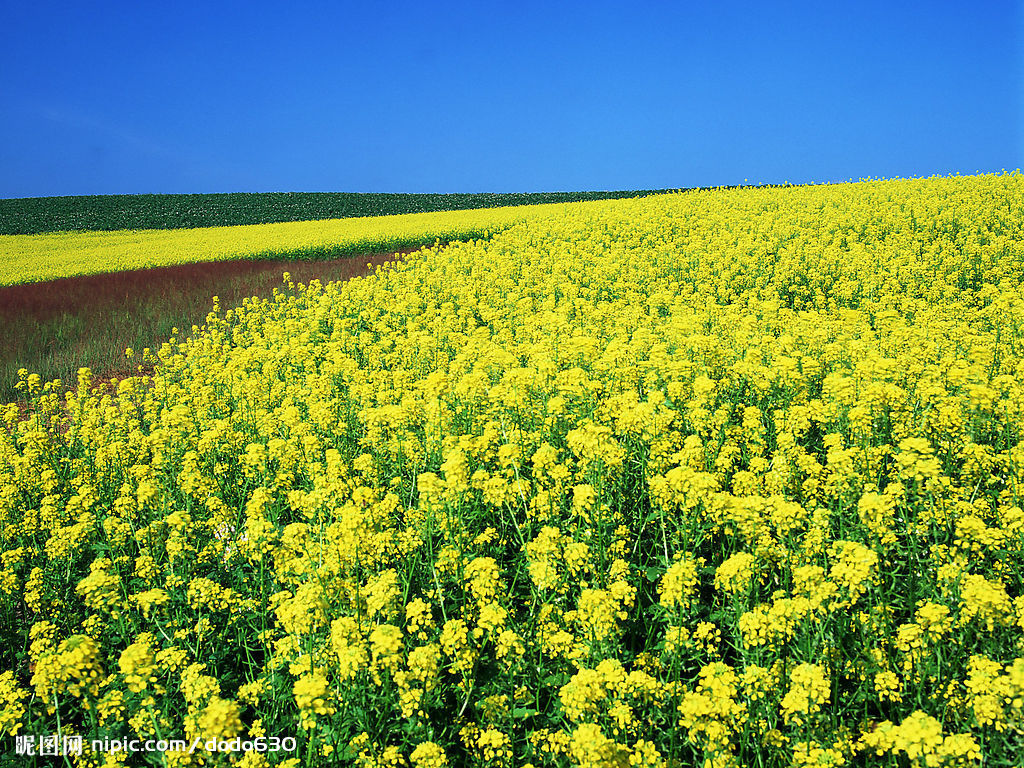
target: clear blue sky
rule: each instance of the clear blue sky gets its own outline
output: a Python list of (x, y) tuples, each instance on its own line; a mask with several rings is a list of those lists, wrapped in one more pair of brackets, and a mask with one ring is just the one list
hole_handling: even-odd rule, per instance
[(324, 2), (65, 2), (0, 0), (0, 197), (126, 193), (269, 191), (456, 192), (666, 188), (743, 183), (805, 182), (1009, 170), (1024, 164), (1024, 13), (1021, 2), (706, 2)]

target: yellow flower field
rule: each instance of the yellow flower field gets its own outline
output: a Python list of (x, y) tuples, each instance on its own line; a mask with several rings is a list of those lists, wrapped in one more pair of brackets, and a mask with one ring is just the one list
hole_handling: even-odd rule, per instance
[[(200, 334), (164, 344), (154, 376), (95, 386), (87, 369), (68, 394), (25, 372), (29, 411), (6, 405), (0, 432), (0, 734), (80, 734), (86, 741), (76, 765), (341, 765), (375, 768), (462, 766), (968, 766), (1016, 766), (1024, 747), (1024, 177), (1015, 174), (692, 193), (562, 207), (561, 213), (515, 224), (489, 239), (429, 248), (344, 284), (285, 286), (275, 299), (212, 312)], [(91, 740), (126, 738), (204, 740), (224, 748), (111, 755)]]
[(89, 274), (217, 260), (294, 255), (298, 257), (312, 253), (353, 254), (390, 250), (432, 241), (478, 237), (520, 221), (561, 211), (564, 204), (538, 205), (394, 215), (388, 216), (185, 229), (65, 232), (30, 235), (0, 235), (0, 286)]

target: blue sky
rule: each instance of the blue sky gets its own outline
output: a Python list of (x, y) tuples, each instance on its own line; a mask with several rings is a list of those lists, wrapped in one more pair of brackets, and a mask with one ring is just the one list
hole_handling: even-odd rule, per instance
[(644, 189), (751, 183), (805, 182), (1009, 170), (1024, 164), (1024, 15), (1021, 2), (824, 2), (788, 3), (590, 2), (444, 3), (118, 2), (0, 2), (0, 197), (128, 193), (281, 191), (446, 192)]

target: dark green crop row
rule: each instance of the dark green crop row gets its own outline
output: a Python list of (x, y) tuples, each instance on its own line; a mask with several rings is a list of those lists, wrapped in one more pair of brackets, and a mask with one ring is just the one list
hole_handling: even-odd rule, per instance
[(27, 234), (71, 230), (161, 229), (237, 225), (328, 219), (592, 200), (643, 196), (671, 190), (643, 190), (639, 191), (554, 192), (546, 193), (413, 194), (399, 193), (251, 193), (76, 196), (5, 199), (0, 200), (0, 234)]

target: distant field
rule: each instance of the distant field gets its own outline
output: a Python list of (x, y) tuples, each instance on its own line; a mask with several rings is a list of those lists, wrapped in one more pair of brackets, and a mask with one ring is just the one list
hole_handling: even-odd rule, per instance
[(24, 198), (0, 200), (0, 234), (31, 234), (60, 231), (194, 228), (376, 216), (625, 198), (650, 195), (669, 190), (583, 192), (445, 194), (310, 193), (263, 193), (124, 195)]
[(419, 213), (384, 216), (184, 229), (46, 232), (29, 235), (0, 235), (0, 325), (6, 332), (0, 339), (0, 403), (17, 398), (17, 371), (23, 367), (47, 379), (73, 380), (79, 367), (89, 367), (104, 377), (134, 370), (134, 363), (124, 357), (125, 348), (157, 348), (179, 328), (186, 330), (204, 319), (216, 294), (227, 309), (254, 295), (269, 299), (287, 269), (297, 282), (343, 280), (366, 272), (367, 262), (376, 265), (393, 253), (456, 240), (485, 239), (517, 223), (561, 217), (580, 204), (551, 204)]
[(74, 276), (222, 260), (266, 258), (332, 258), (355, 254), (390, 251), (442, 242), (485, 237), (518, 222), (543, 217), (565, 210), (563, 203), (456, 211), (446, 211), (388, 216), (170, 230), (58, 232), (29, 235), (0, 235), (0, 286), (57, 279)]

